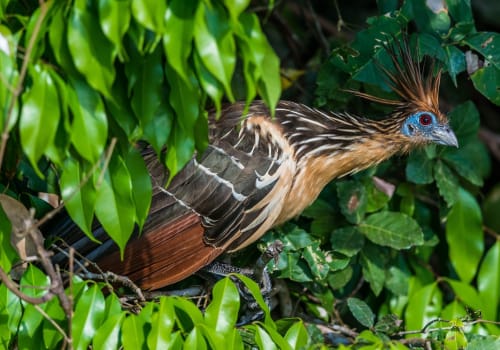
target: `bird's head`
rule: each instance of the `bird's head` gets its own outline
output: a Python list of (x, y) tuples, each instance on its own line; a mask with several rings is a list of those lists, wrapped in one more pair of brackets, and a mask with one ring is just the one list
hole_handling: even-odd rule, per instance
[(436, 144), (452, 146), (458, 147), (458, 142), (454, 133), (448, 124), (447, 120), (442, 115), (440, 119), (433, 112), (422, 110), (411, 114), (402, 121), (402, 125), (400, 131), (404, 136), (408, 137), (410, 142), (418, 144), (436, 143)]
[(458, 141), (453, 131), (449, 126), (447, 117), (439, 110), (439, 91), (441, 71), (434, 72), (434, 65), (432, 61), (426, 77), (420, 64), (418, 50), (414, 54), (410, 48), (408, 38), (403, 34), (403, 39), (400, 43), (393, 36), (392, 40), (393, 44), (382, 43), (390, 58), (394, 69), (390, 69), (378, 65), (387, 78), (387, 82), (395, 93), (400, 96), (400, 100), (387, 99), (360, 92), (352, 92), (356, 95), (372, 101), (394, 106), (394, 112), (388, 122), (393, 122), (398, 129), (394, 129), (412, 145), (417, 146), (432, 143), (458, 147)]

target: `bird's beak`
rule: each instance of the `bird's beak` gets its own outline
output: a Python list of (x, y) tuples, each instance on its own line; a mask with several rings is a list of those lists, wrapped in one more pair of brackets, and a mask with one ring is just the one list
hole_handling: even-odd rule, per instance
[(433, 129), (431, 133), (432, 141), (438, 144), (450, 146), (454, 146), (458, 148), (458, 141), (455, 134), (448, 125), (439, 125)]

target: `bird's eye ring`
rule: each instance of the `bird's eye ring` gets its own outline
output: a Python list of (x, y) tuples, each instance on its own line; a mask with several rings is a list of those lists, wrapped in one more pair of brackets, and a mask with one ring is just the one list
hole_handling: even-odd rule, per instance
[(420, 114), (419, 120), (420, 124), (424, 126), (427, 126), (431, 124), (432, 122), (432, 118), (429, 114), (425, 113), (421, 115)]

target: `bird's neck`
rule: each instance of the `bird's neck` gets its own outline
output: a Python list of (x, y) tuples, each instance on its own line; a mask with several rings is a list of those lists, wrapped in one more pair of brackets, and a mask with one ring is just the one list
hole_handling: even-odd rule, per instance
[[(285, 122), (285, 132), (290, 143), (295, 151), (297, 170), (295, 179), (279, 220), (283, 222), (297, 215), (315, 200), (325, 185), (333, 179), (357, 172), (378, 164), (397, 153), (410, 151), (410, 145), (407, 139), (399, 132), (398, 123), (393, 123), (389, 120), (376, 121), (364, 119), (349, 115), (325, 114), (315, 110), (316, 118), (307, 120), (299, 116), (293, 126), (287, 127)], [(307, 118), (312, 118), (309, 112)]]

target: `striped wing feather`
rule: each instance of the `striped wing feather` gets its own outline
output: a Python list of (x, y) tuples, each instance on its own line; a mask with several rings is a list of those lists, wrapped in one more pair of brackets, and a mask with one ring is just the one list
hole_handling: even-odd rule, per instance
[(172, 180), (168, 187), (164, 187), (168, 179), (168, 172), (151, 150), (145, 150), (144, 157), (153, 182), (153, 201), (142, 235), (136, 237), (126, 246), (123, 262), (116, 250), (111, 251), (110, 241), (91, 250), (89, 254), (98, 261), (100, 267), (129, 277), (145, 289), (156, 289), (183, 279), (205, 266), (225, 251), (239, 249), (256, 240), (272, 226), (280, 212), (284, 197), (289, 189), (294, 170), (294, 161), (290, 157), (291, 153), (278, 125), (269, 118), (266, 107), (253, 107), (246, 118), (242, 118), (243, 105), (233, 105), (222, 113), (224, 117), (219, 120), (210, 119), (210, 145), (201, 157), (194, 157)]

